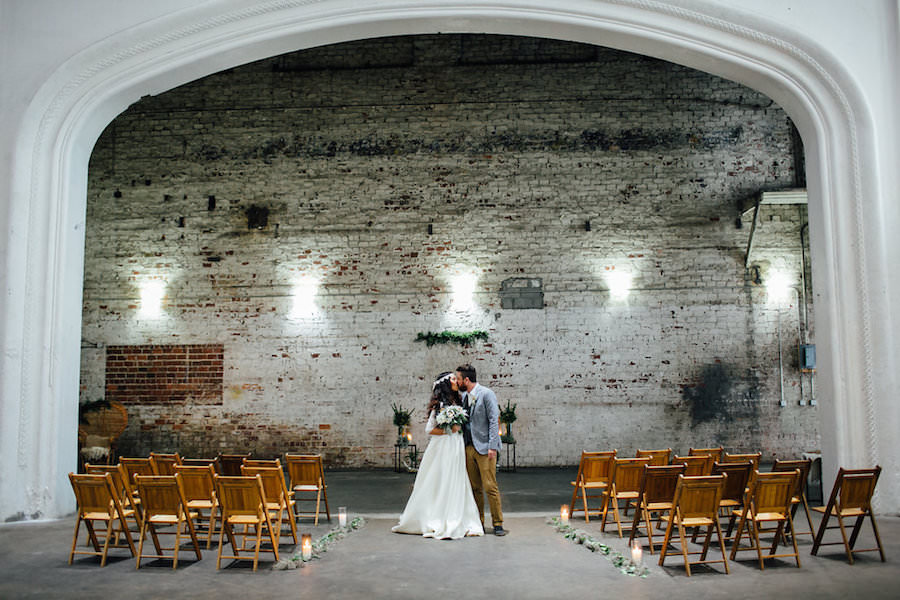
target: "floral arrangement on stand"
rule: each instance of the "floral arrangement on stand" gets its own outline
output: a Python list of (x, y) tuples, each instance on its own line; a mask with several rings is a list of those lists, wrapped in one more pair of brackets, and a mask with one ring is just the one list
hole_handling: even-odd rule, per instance
[(648, 576), (650, 572), (648, 568), (642, 564), (637, 564), (629, 558), (584, 531), (576, 529), (567, 523), (562, 522), (559, 517), (552, 517), (547, 522), (551, 525), (567, 539), (570, 539), (576, 543), (582, 545), (592, 552), (598, 552), (608, 558), (612, 564), (624, 574), (644, 578)]
[(298, 550), (294, 555), (289, 558), (279, 560), (273, 567), (274, 570), (286, 570), (300, 568), (304, 567), (307, 562), (321, 558), (321, 554), (327, 552), (328, 547), (341, 540), (348, 534), (360, 529), (366, 524), (366, 520), (362, 517), (356, 517), (343, 526), (336, 527), (312, 543), (312, 550), (311, 555), (307, 558), (303, 558), (302, 551)]
[(408, 430), (411, 420), (411, 415), (415, 409), (405, 409), (399, 404), (392, 403), (391, 407), (393, 411), (393, 423), (398, 429), (398, 434), (397, 445), (401, 447), (405, 447), (409, 444)]
[(511, 444), (515, 444), (516, 442), (511, 429), (511, 424), (517, 420), (516, 409), (517, 404), (512, 404), (508, 400), (506, 407), (501, 410), (499, 416), (499, 421), (506, 425), (505, 432), (500, 438), (502, 443)]

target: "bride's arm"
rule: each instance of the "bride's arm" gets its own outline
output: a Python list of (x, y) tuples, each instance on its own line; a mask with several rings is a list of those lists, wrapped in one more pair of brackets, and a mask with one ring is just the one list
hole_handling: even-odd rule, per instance
[(433, 435), (444, 435), (444, 432), (442, 428), (436, 426), (436, 415), (435, 411), (431, 411), (428, 420), (426, 424), (426, 433)]

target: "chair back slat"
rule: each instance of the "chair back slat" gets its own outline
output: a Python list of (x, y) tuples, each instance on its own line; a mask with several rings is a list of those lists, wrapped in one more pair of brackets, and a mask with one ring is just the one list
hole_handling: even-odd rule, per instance
[(679, 482), (676, 487), (675, 502), (681, 518), (685, 519), (694, 518), (715, 518), (718, 510), (722, 491), (728, 476), (724, 475), (694, 477), (680, 476)]
[(214, 472), (212, 464), (207, 464), (206, 466), (192, 465), (175, 465), (176, 472), (180, 477), (185, 497), (187, 501), (203, 500), (209, 500), (213, 497), (214, 491)]
[(638, 458), (650, 458), (650, 466), (664, 466), (668, 465), (672, 454), (672, 448), (666, 448), (668, 449), (656, 450), (644, 450), (638, 449), (635, 456)]
[(97, 513), (114, 514), (114, 497), (116, 493), (109, 473), (82, 474), (76, 475), (70, 473), (69, 477), (76, 497), (76, 502), (80, 513)]
[(185, 502), (179, 486), (178, 474), (169, 476), (137, 476), (136, 481), (141, 499), (141, 503), (144, 514), (144, 518), (152, 521), (154, 516), (166, 516), (177, 515), (182, 508)]
[(632, 458), (614, 459), (612, 465), (612, 470), (611, 479), (614, 483), (615, 487), (615, 494), (621, 494), (627, 492), (639, 492), (642, 477), (644, 473), (644, 467), (650, 464), (650, 457)]
[(584, 483), (594, 483), (608, 481), (610, 477), (615, 455), (606, 453), (584, 453), (582, 459), (581, 478)]
[(772, 472), (790, 472), (795, 470), (799, 470), (800, 474), (795, 483), (795, 489), (792, 496), (799, 497), (806, 493), (807, 482), (812, 461), (810, 459), (792, 460), (780, 460), (776, 459), (772, 468)]
[(127, 504), (130, 502), (129, 496), (132, 489), (126, 472), (121, 464), (109, 465), (85, 464), (84, 467), (87, 474), (109, 474), (110, 476), (112, 485), (120, 502)]
[(242, 467), (242, 475), (246, 477), (259, 477), (262, 483), (265, 501), (271, 504), (281, 504), (285, 502), (284, 493), (285, 486), (282, 468), (245, 466)]
[(720, 461), (717, 462), (728, 463), (741, 463), (750, 461), (754, 470), (759, 470), (762, 452), (737, 454), (729, 454), (728, 452), (724, 452)]
[(156, 453), (150, 452), (150, 460), (156, 475), (166, 475), (170, 476), (175, 474), (174, 466), (177, 464), (181, 464), (181, 457), (176, 453)]
[(782, 515), (786, 518), (790, 510), (797, 477), (799, 477), (799, 470), (791, 472), (761, 473), (757, 472), (754, 478), (754, 484), (751, 490), (751, 499), (754, 514), (771, 513)]
[(324, 481), (324, 474), (321, 456), (317, 455), (286, 455), (287, 469), (291, 487), (304, 486), (321, 486)]
[(234, 516), (258, 516), (264, 512), (264, 494), (260, 477), (226, 476), (215, 476), (217, 494), (222, 510), (224, 520)]
[(688, 456), (710, 456), (713, 458), (713, 462), (717, 461), (721, 462), (722, 456), (724, 452), (724, 447), (720, 446), (721, 447), (699, 448), (689, 448)]
[(854, 509), (858, 509), (868, 511), (870, 508), (871, 499), (874, 492), (877, 480), (877, 475), (873, 473), (867, 473), (863, 474), (845, 474), (841, 487), (838, 503), (841, 510)]
[(684, 456), (674, 456), (672, 460), (672, 464), (684, 464), (686, 467), (685, 476), (693, 477), (698, 476), (704, 476), (709, 475), (713, 460), (712, 456), (707, 454)]
[(655, 466), (650, 465), (644, 468), (642, 484), (642, 496), (646, 504), (666, 502), (672, 502), (674, 497), (679, 475), (683, 475), (686, 467), (682, 464), (677, 465)]
[(224, 476), (241, 476), (241, 468), (244, 459), (247, 459), (251, 457), (250, 452), (245, 454), (219, 454), (217, 463), (218, 467), (218, 474)]
[(711, 472), (712, 475), (724, 474), (728, 475), (725, 486), (722, 493), (722, 499), (742, 502), (753, 468), (753, 464), (749, 461), (741, 463), (722, 463), (718, 462), (714, 463)]

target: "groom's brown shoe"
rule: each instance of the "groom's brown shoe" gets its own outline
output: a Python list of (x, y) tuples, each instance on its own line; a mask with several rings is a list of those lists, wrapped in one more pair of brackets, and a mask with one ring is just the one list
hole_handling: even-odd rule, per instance
[(505, 536), (508, 532), (500, 525), (496, 525), (498, 526), (494, 526), (494, 535), (497, 536)]

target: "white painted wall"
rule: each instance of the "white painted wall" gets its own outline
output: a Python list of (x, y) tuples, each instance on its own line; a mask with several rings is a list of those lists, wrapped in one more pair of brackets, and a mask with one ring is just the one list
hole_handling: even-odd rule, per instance
[(0, 5), (0, 166), (2, 293), (0, 300), (0, 464), (0, 520), (64, 515), (74, 504), (65, 474), (75, 466), (75, 432), (87, 157), (103, 126), (135, 99), (234, 65), (295, 49), (377, 35), (446, 32), (485, 32), (545, 36), (610, 46), (660, 57), (739, 81), (768, 95), (786, 109), (800, 129), (807, 150), (823, 444), (826, 482), (838, 466), (863, 466), (879, 462), (885, 469), (881, 487), (881, 511), (900, 511), (900, 450), (894, 439), (900, 420), (894, 399), (900, 371), (897, 350), (900, 287), (890, 268), (900, 260), (900, 208), (897, 202), (900, 125), (897, 119), (898, 6), (894, 0), (849, 3), (838, 0), (757, 1), (750, 10), (739, 0), (599, 1), (564, 0), (560, 2), (460, 0), (448, 8), (441, 0), (278, 2), (168, 0), (146, 3), (5, 0)]

